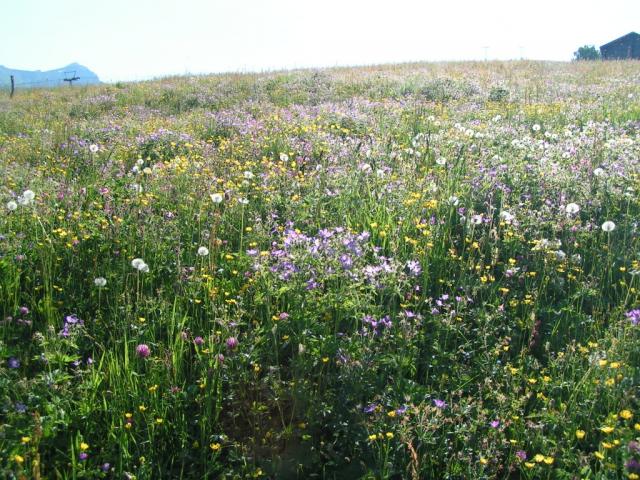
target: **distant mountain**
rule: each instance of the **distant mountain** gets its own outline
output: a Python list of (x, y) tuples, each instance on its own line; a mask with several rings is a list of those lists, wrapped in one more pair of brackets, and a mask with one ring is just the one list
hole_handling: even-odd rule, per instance
[(61, 68), (47, 71), (42, 71), (38, 70), (34, 71), (11, 69), (0, 65), (0, 86), (8, 86), (10, 83), (10, 76), (13, 75), (15, 80), (16, 89), (23, 88), (35, 88), (52, 87), (66, 85), (65, 78), (79, 77), (79, 79), (73, 82), (76, 85), (83, 85), (100, 83), (98, 76), (86, 67), (75, 62)]

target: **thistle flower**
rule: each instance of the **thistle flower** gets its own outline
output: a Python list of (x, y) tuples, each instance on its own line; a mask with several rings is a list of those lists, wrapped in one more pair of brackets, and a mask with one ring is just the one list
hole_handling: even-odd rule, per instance
[(232, 337), (234, 336), (227, 338), (226, 343), (227, 347), (231, 350), (235, 349), (238, 346), (239, 342), (236, 337)]

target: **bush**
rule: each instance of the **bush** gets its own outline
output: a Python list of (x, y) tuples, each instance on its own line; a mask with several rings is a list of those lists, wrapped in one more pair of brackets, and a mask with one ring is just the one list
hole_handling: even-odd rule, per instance
[(586, 45), (579, 48), (574, 54), (574, 60), (580, 61), (583, 60), (599, 60), (601, 57), (599, 50), (595, 46), (591, 45)]

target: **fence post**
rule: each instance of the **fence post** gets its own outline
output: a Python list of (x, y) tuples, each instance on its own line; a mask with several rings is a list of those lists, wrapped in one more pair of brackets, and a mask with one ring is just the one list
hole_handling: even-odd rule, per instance
[(10, 98), (12, 98), (13, 97), (15, 88), (14, 77), (13, 75), (10, 75), (10, 80), (11, 84), (10, 89)]

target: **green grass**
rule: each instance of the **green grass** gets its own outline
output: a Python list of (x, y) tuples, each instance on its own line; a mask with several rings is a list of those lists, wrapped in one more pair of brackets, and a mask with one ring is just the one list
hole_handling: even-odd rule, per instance
[[(346, 478), (497, 478), (506, 479), (635, 478), (640, 432), (638, 401), (640, 350), (634, 310), (639, 305), (640, 116), (637, 62), (588, 63), (492, 62), (396, 65), (265, 74), (169, 78), (151, 82), (19, 92), (0, 101), (0, 474), (4, 478)], [(603, 231), (605, 221), (615, 222), (613, 231)], [(136, 257), (149, 268), (133, 267)]]

